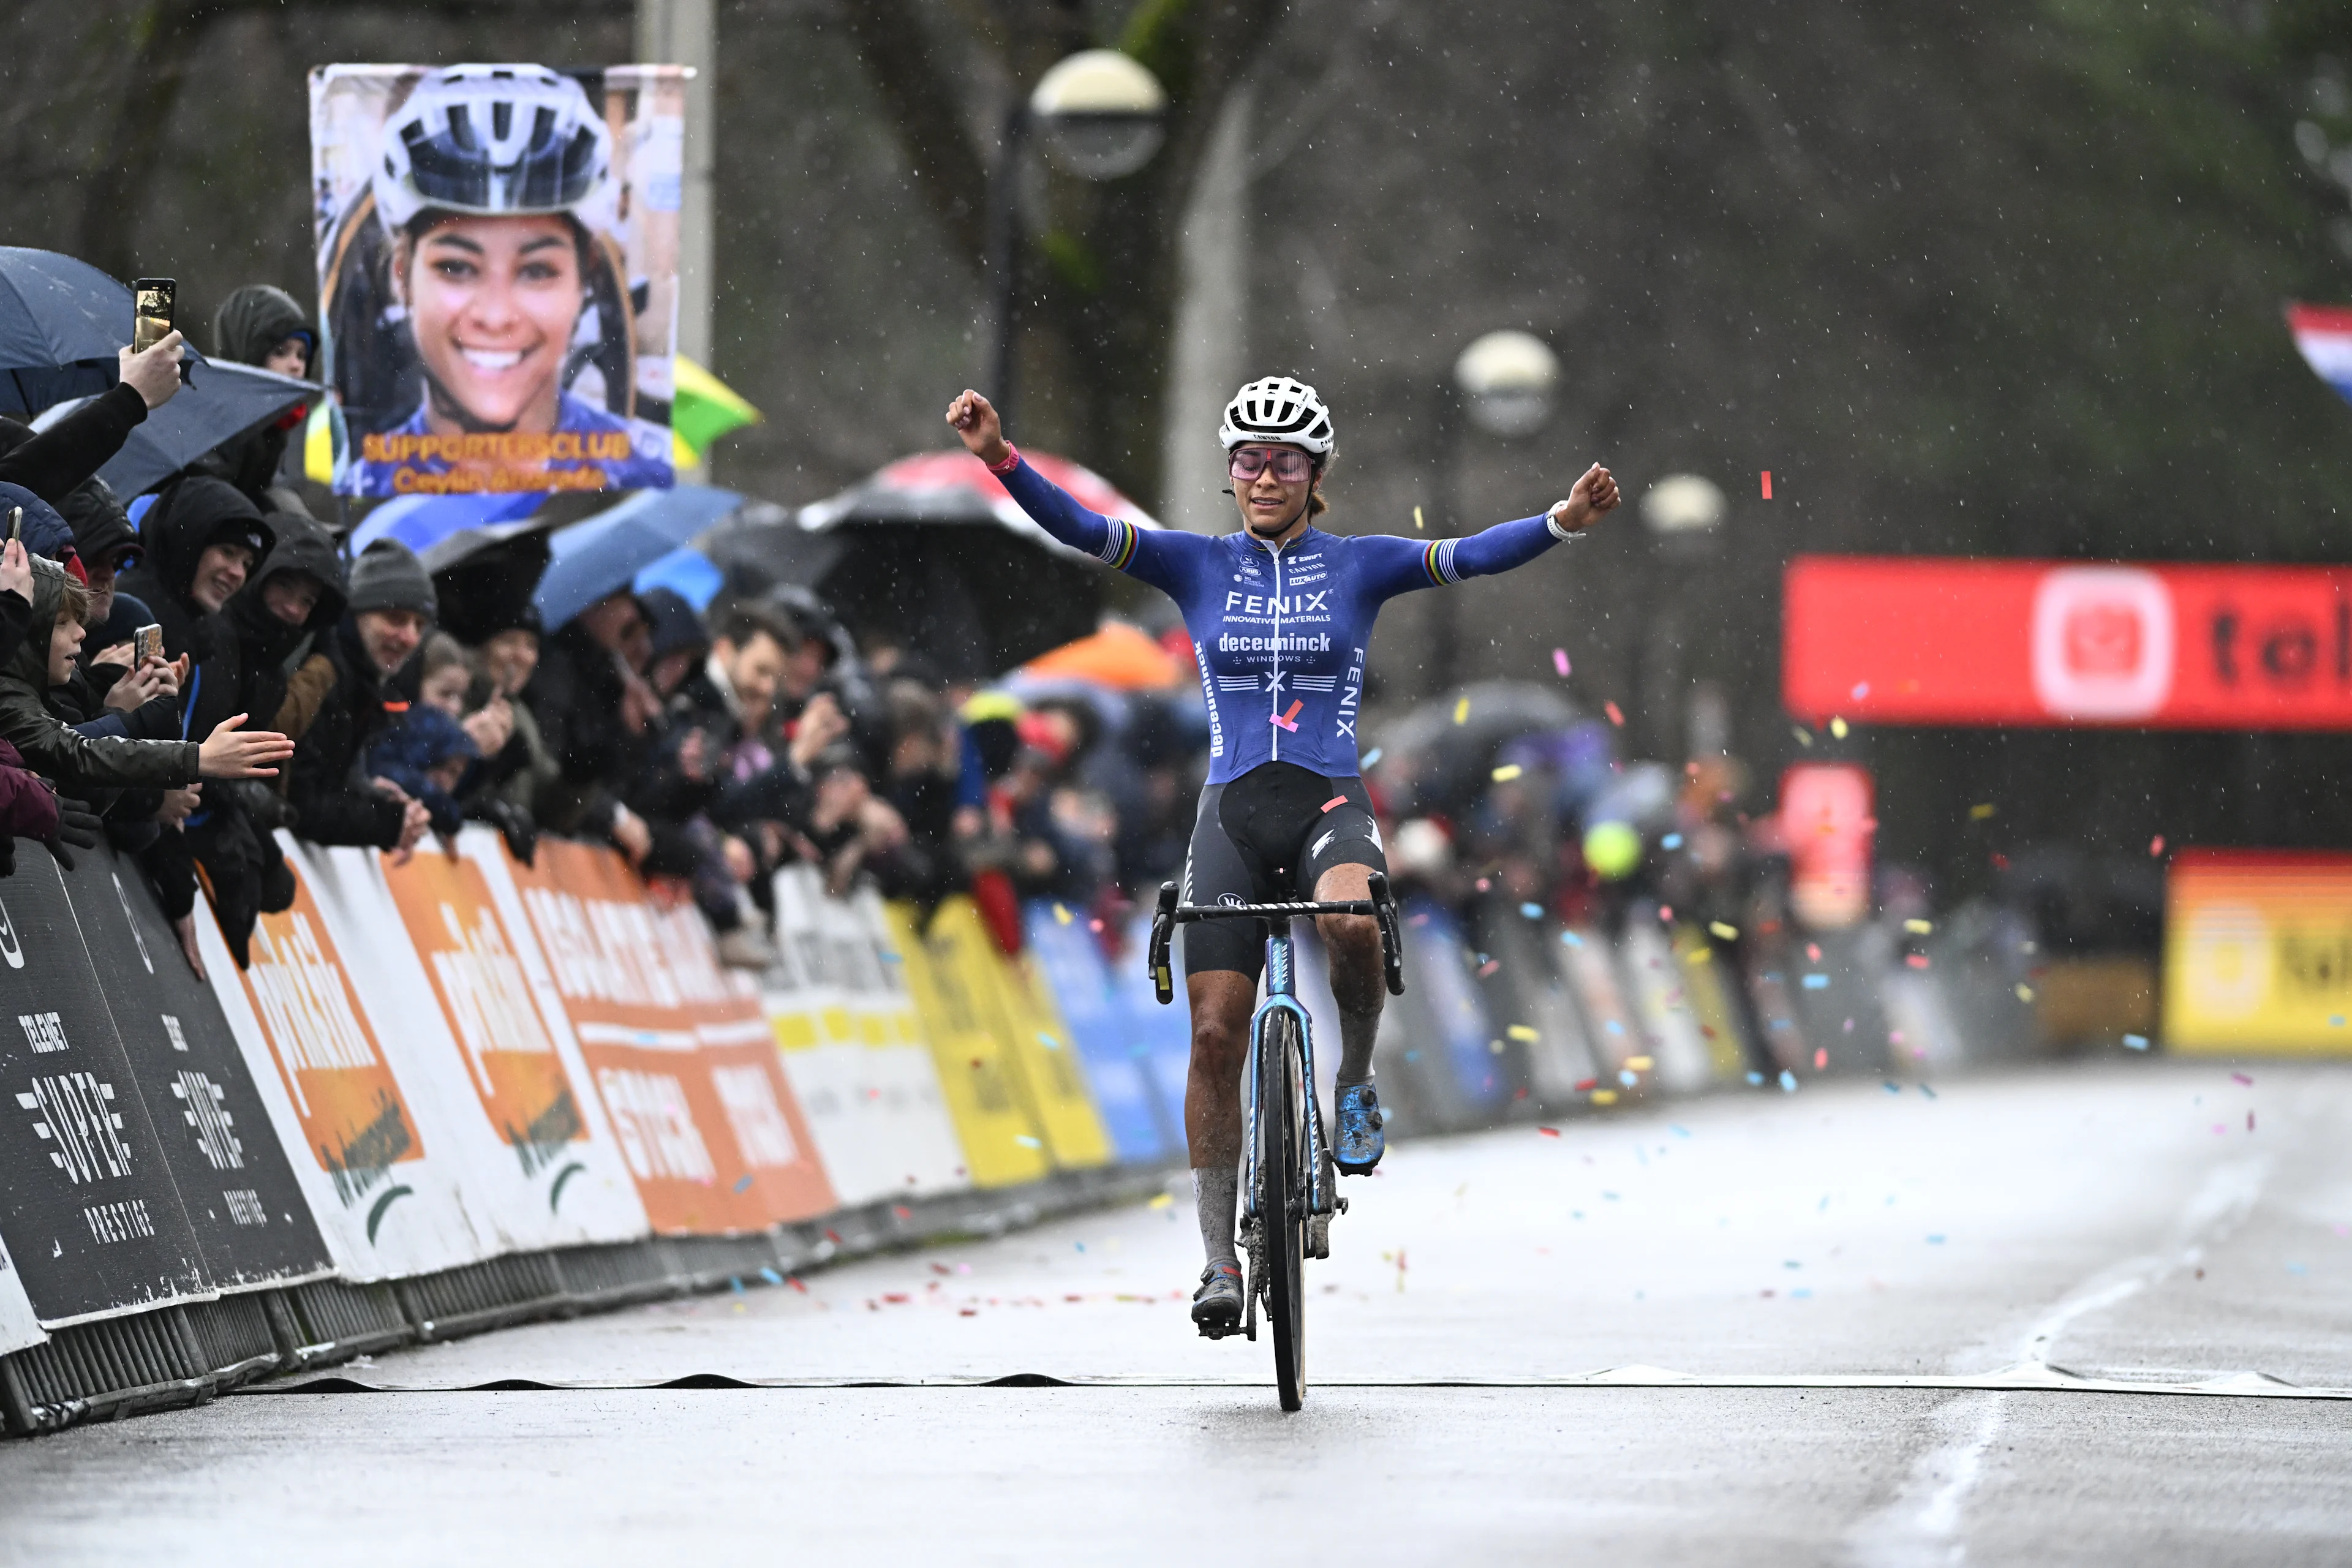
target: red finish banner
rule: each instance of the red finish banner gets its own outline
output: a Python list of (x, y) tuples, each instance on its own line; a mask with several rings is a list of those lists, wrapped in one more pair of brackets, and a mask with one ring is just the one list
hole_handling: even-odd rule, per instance
[(1792, 559), (1784, 572), (1783, 689), (1786, 707), (1799, 719), (1929, 724), (2316, 730), (2352, 728), (2352, 568), (2093, 563), (1949, 558), (1816, 556)]

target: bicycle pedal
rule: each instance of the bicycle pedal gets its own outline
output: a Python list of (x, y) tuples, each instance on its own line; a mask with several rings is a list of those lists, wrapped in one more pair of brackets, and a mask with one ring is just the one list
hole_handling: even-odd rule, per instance
[(1327, 1260), (1329, 1257), (1329, 1226), (1332, 1216), (1328, 1215), (1315, 1215), (1308, 1217), (1305, 1238), (1305, 1253), (1308, 1258)]

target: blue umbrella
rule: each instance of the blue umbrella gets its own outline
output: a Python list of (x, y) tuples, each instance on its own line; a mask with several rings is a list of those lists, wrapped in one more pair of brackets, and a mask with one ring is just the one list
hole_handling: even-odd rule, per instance
[(688, 545), (670, 552), (637, 572), (631, 584), (632, 592), (642, 595), (656, 587), (665, 587), (681, 595), (698, 613), (705, 610), (725, 584), (725, 572), (701, 552)]
[[(117, 382), (117, 351), (130, 342), (134, 306), (129, 288), (88, 264), (57, 252), (0, 246), (0, 411), (31, 415), (69, 399), (101, 394)], [(197, 365), (207, 363), (191, 348), (187, 359)]]
[[(211, 362), (201, 379), (194, 378), (131, 432), (121, 449), (98, 471), (120, 495), (139, 495), (236, 434), (289, 408), (324, 394), (313, 384), (233, 362)], [(34, 429), (44, 430), (88, 401), (80, 398), (52, 406), (33, 421)]]
[(552, 559), (533, 596), (547, 628), (551, 632), (602, 598), (629, 588), (638, 572), (688, 542), (743, 502), (740, 495), (713, 487), (681, 486), (673, 489), (639, 491), (622, 503), (552, 536)]
[(463, 560), (488, 545), (549, 524), (530, 516), (547, 498), (547, 492), (517, 492), (501, 494), (400, 497), (375, 508), (352, 531), (349, 546), (354, 557), (378, 538), (392, 538), (419, 554), (429, 572), (438, 572)]

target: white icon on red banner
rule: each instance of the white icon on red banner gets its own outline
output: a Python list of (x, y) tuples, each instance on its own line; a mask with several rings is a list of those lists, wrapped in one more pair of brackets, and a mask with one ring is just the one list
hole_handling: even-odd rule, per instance
[(2151, 717), (2162, 709), (2171, 694), (2175, 666), (2175, 615), (2171, 594), (2158, 574), (2135, 568), (2103, 566), (2053, 568), (2036, 587), (2032, 611), (2032, 672), (2037, 700), (2053, 718), (2114, 721)]

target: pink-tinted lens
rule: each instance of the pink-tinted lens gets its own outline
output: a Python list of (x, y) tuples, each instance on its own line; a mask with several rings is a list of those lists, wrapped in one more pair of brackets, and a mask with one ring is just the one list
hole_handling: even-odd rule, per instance
[(1266, 469), (1270, 462), (1276, 479), (1283, 483), (1296, 483), (1306, 479), (1311, 471), (1311, 461), (1305, 454), (1286, 448), (1240, 447), (1234, 450), (1229, 458), (1229, 473), (1234, 479), (1246, 481), (1254, 480)]

